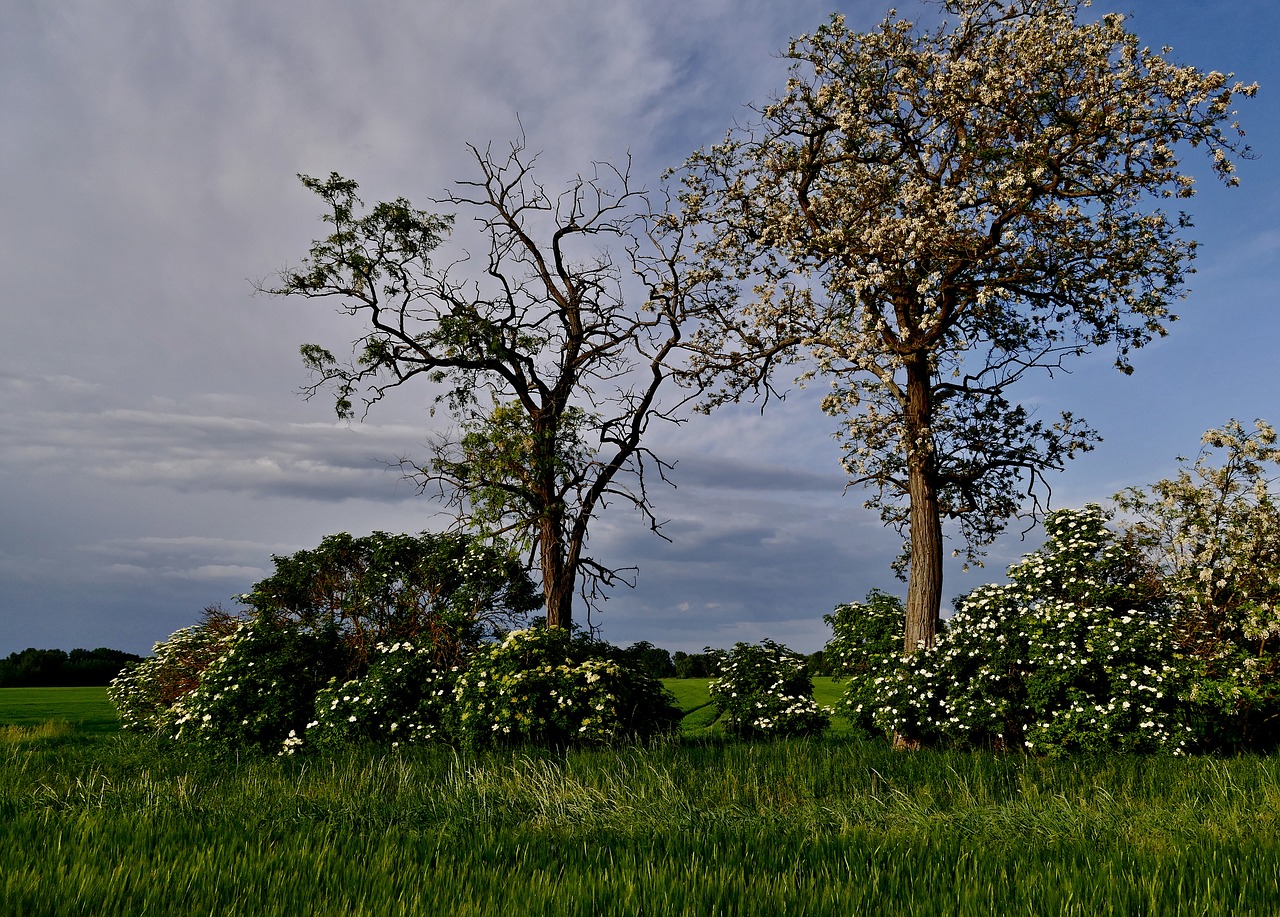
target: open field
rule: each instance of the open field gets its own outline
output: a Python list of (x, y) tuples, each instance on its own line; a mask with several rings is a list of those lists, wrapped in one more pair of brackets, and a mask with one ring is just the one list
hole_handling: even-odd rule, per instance
[[(844, 736), (751, 745), (690, 736), (648, 747), (551, 752), (519, 749), (472, 754), (434, 747), (392, 755), (368, 748), (321, 758), (186, 757), (138, 736), (68, 729), (0, 735), (0, 900), (5, 914), (483, 914), (1264, 914), (1274, 914), (1280, 901), (1280, 759), (1127, 758), (1049, 760), (941, 751), (897, 754), (881, 743)], [(693, 683), (683, 686), (690, 706), (700, 697)], [(5, 696), (0, 711), (13, 711), (13, 697)]]
[(106, 734), (118, 731), (120, 724), (114, 707), (108, 699), (104, 687), (75, 687), (71, 688), (0, 688), (0, 728), (7, 726), (28, 727), (50, 723), (65, 723), (81, 734)]

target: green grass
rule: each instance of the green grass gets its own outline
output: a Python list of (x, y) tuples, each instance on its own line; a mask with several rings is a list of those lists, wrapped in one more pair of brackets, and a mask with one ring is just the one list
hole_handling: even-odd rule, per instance
[[(185, 757), (163, 744), (129, 735), (63, 731), (38, 741), (0, 741), (0, 910), (7, 915), (490, 914), (820, 914), (965, 915), (1274, 914), (1280, 897), (1280, 759), (1085, 758), (1057, 760), (942, 751), (896, 754), (884, 744), (847, 736), (743, 745), (709, 733), (638, 748), (467, 753), (432, 747), (393, 755), (366, 748), (315, 758)], [(695, 708), (698, 686), (690, 684), (680, 701)]]
[[(692, 737), (704, 737), (724, 734), (718, 723), (718, 712), (712, 702), (708, 687), (710, 679), (704, 678), (692, 679), (663, 679), (664, 686), (674, 694), (678, 704), (685, 714), (681, 724), (682, 735)], [(830, 677), (817, 677), (813, 679), (814, 696), (818, 703), (834, 708), (843, 696), (847, 685)], [(830, 733), (844, 736), (850, 732), (850, 726), (842, 717), (833, 716)]]
[(109, 734), (119, 730), (120, 722), (115, 709), (108, 698), (104, 687), (68, 687), (64, 688), (0, 688), (0, 727), (9, 726), (31, 727), (51, 723), (64, 723), (81, 733), (94, 734)]

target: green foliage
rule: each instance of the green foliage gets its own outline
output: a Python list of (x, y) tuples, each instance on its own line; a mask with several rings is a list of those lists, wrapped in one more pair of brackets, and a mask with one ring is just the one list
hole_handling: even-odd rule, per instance
[(598, 459), (588, 440), (592, 431), (600, 427), (600, 418), (576, 405), (566, 406), (554, 424), (532, 422), (524, 406), (519, 401), (495, 404), (487, 414), (474, 412), (462, 424), (463, 434), (455, 444), (447, 440), (437, 443), (432, 465), (436, 473), (467, 493), (470, 525), (480, 531), (512, 530), (511, 520), (523, 521), (514, 529), (521, 550), (533, 549), (538, 533), (529, 512), (539, 488), (550, 487), (557, 496), (576, 493)]
[(501, 642), (480, 646), (456, 684), (458, 739), (467, 746), (530, 743), (551, 746), (603, 743), (621, 739), (643, 739), (674, 730), (681, 717), (673, 699), (657, 679), (630, 664), (623, 651), (581, 635), (572, 635), (562, 628), (537, 628), (509, 633)]
[(1252, 434), (1234, 419), (1221, 428), (1205, 432), (1201, 454), (1189, 468), (1185, 459), (1176, 477), (1159, 481), (1147, 489), (1131, 488), (1116, 496), (1119, 507), (1131, 515), (1127, 530), (1158, 568), (1175, 604), (1174, 636), (1181, 652), (1191, 658), (1193, 683), (1187, 698), (1192, 725), (1204, 748), (1272, 750), (1280, 743), (1280, 508), (1272, 491), (1280, 461), (1275, 429), (1259, 419)]
[(392, 534), (377, 532), (359, 538), (343, 532), (325, 537), (317, 548), (274, 559), (276, 570), (242, 598), (258, 616), (293, 620), (311, 628), (338, 627), (357, 661), (367, 660), (374, 644), (408, 641), (431, 650), (441, 664), (454, 664), (468, 648), (516, 621), (540, 604), (535, 588), (522, 565), (501, 542), (486, 543), (462, 534)]
[(1136, 550), (1107, 529), (1108, 516), (1095, 504), (1084, 509), (1055, 511), (1044, 521), (1048, 537), (1043, 547), (1009, 570), (1010, 584), (983, 586), (968, 595), (934, 647), (906, 659), (900, 668), (871, 680), (876, 692), (875, 723), (888, 732), (928, 742), (1021, 749), (1051, 754), (1075, 751), (1186, 752), (1191, 738), (1179, 699), (1186, 681), (1170, 632), (1170, 610)]
[(677, 677), (677, 672), (671, 654), (666, 650), (655, 646), (646, 640), (635, 643), (623, 650), (624, 656), (633, 667), (656, 679), (664, 679)]
[(316, 629), (281, 620), (261, 618), (243, 623), (222, 641), (221, 653), (201, 674), (198, 685), (164, 714), (166, 732), (175, 742), (219, 748), (251, 747), (273, 751), (285, 748), (285, 740), (302, 736), (315, 708), (317, 694), (330, 680), (345, 672), (350, 662), (338, 629), (331, 625)]
[(737, 643), (721, 664), (718, 677), (710, 683), (710, 691), (729, 733), (744, 738), (818, 735), (829, 726), (829, 714), (813, 700), (813, 685), (802, 656), (767, 638), (759, 644)]
[(11, 654), (0, 662), (0, 688), (13, 687), (46, 687), (57, 686), (68, 687), (106, 685), (128, 664), (142, 661), (138, 655), (104, 647), (91, 650), (78, 648), (67, 652), (60, 649), (47, 650), (31, 648)]
[(877, 705), (878, 687), (874, 680), (891, 672), (899, 665), (903, 655), (905, 609), (900, 599), (874, 588), (867, 595), (865, 602), (838, 605), (832, 614), (824, 616), (824, 621), (832, 628), (833, 636), (826, 646), (824, 653), (834, 675), (848, 680), (848, 688), (839, 707), (840, 713), (855, 727), (872, 735), (880, 731), (874, 722), (873, 715)]
[(714, 677), (718, 672), (727, 654), (724, 650), (705, 647), (701, 653), (690, 654), (678, 650), (672, 657), (676, 678), (707, 678)]
[(315, 705), (315, 720), (308, 724), (305, 736), (295, 735), (285, 740), (284, 753), (292, 754), (305, 744), (321, 746), (335, 746), (366, 741), (394, 747), (448, 739), (454, 708), (454, 690), (459, 668), (439, 663), (435, 650), (429, 646), (416, 647), (408, 642), (378, 644), (367, 671), (362, 677), (339, 683), (336, 679), (318, 694)]

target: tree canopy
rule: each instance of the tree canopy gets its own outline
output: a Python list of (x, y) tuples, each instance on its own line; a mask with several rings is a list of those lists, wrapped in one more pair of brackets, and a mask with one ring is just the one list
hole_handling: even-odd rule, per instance
[(706, 406), (768, 392), (777, 365), (804, 360), (803, 375), (831, 385), (823, 406), (837, 420), (850, 481), (870, 487), (868, 505), (904, 534), (907, 583), (905, 649), (931, 644), (942, 598), (943, 520), (957, 522), (963, 556), (975, 561), (1013, 515), (1039, 513), (1047, 472), (1093, 447), (1098, 435), (1071, 412), (1043, 420), (1013, 398), (1013, 386), (1037, 371), (1051, 377), (1073, 357), (1111, 346), (1120, 371), (1131, 372), (1131, 352), (1166, 333), (1195, 253), (1188, 215), (1167, 208), (1195, 192), (1194, 177), (1180, 163), (1187, 145), (1207, 151), (1214, 174), (1235, 185), (1233, 160), (1247, 154), (1232, 105), (1257, 90), (1222, 74), (1174, 64), (1168, 50), (1144, 48), (1115, 13), (1083, 23), (1084, 0), (946, 0), (944, 24), (929, 30), (892, 13), (871, 33), (854, 33), (839, 15), (789, 46), (792, 71), (784, 92), (720, 144), (695, 154), (684, 168), (684, 217), (699, 230), (706, 278), (743, 282), (753, 288), (696, 337), (701, 381), (717, 385)]

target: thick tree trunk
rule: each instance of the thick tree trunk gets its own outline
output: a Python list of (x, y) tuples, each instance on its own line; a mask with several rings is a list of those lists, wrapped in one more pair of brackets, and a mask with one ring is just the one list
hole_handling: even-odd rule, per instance
[(568, 630), (572, 628), (572, 609), (574, 590), (574, 572), (566, 562), (562, 540), (562, 527), (559, 519), (552, 515), (545, 515), (540, 522), (540, 562), (546, 613), (546, 623), (549, 628), (559, 627)]
[(913, 655), (922, 645), (933, 646), (942, 599), (943, 551), (940, 507), (937, 488), (931, 427), (933, 391), (927, 359), (920, 357), (907, 364), (908, 400), (906, 415), (910, 548), (904, 648), (905, 654)]

